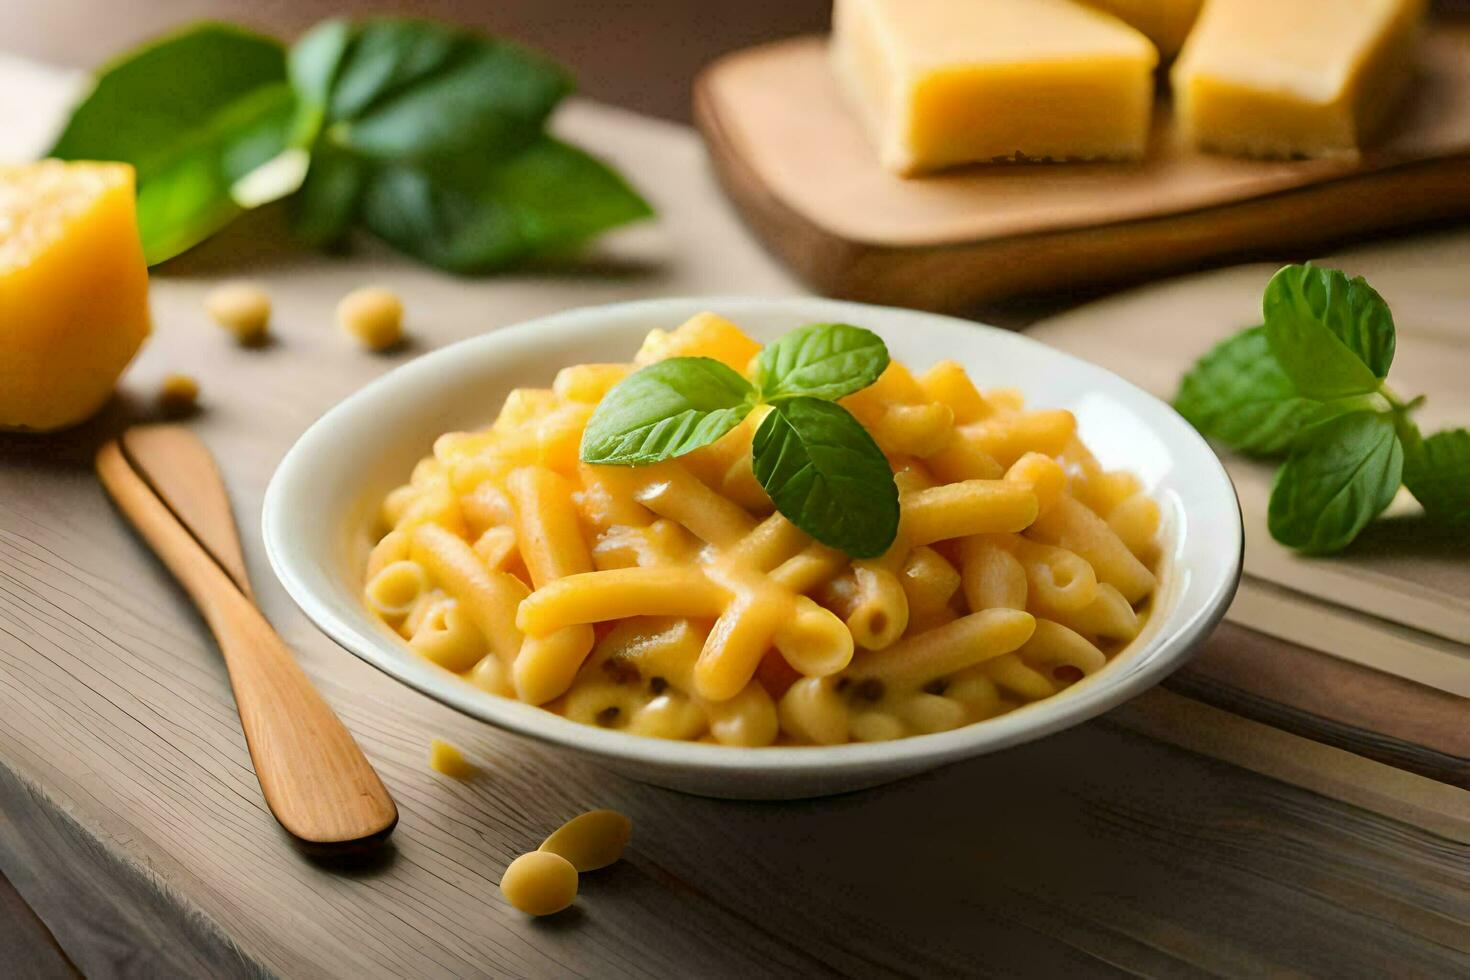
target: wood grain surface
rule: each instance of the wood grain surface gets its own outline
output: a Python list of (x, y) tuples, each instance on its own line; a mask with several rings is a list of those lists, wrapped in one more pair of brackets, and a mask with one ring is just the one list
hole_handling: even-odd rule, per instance
[[(885, 788), (816, 802), (772, 804), (708, 801), (644, 786), (466, 719), (405, 689), (318, 635), (269, 575), (257, 531), (261, 493), (277, 461), (304, 427), (344, 395), (423, 350), (556, 309), (641, 295), (793, 292), (796, 284), (750, 242), (719, 198), (691, 133), (615, 110), (574, 103), (560, 121), (566, 132), (620, 164), (655, 201), (661, 220), (612, 236), (573, 265), (542, 266), (490, 281), (460, 281), (405, 265), (368, 246), (343, 260), (296, 251), (279, 238), (279, 213), (262, 211), (155, 276), (156, 333), (103, 417), (57, 438), (0, 438), (0, 867), (87, 976), (673, 976), (1206, 975), (1449, 976), (1470, 972), (1470, 848), (1449, 825), (1430, 826), (1333, 799), (1327, 781), (1312, 791), (1161, 743), (1127, 729), (1214, 738), (1213, 715), (1174, 695), (1028, 746)], [(191, 423), (221, 461), (262, 608), (383, 775), (402, 812), (390, 849), (374, 864), (313, 864), (293, 850), (262, 804), (217, 649), (179, 590), (111, 508), (89, 469), (95, 448), (127, 423), (151, 417), (151, 392), (167, 371), (187, 371), (201, 379), (203, 412)], [(635, 840), (625, 862), (586, 878), (574, 912), (532, 922), (506, 906), (495, 886), (506, 864), (578, 810), (615, 806), (635, 819)], [(346, 290), (381, 281), (402, 291), (415, 344), (390, 356), (367, 355), (332, 327), (331, 308)], [(258, 278), (276, 297), (275, 343), (241, 350), (202, 315), (202, 297), (224, 277)], [(447, 737), (485, 769), (480, 779), (458, 783), (426, 767), (428, 741)], [(1253, 744), (1245, 721), (1238, 762), (1270, 771), (1304, 741), (1279, 733)]]

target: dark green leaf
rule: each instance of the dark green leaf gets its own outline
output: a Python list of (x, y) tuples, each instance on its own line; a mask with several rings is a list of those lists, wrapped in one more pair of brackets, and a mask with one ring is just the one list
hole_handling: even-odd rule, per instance
[(709, 358), (689, 357), (661, 360), (627, 377), (605, 395), (585, 428), (580, 451), (583, 462), (624, 465), (646, 465), (679, 456), (713, 442), (737, 425), (754, 408), (754, 390), (745, 379), (724, 364)]
[(1316, 426), (1276, 474), (1269, 505), (1268, 521), (1271, 534), (1277, 541), (1310, 554), (1328, 554), (1345, 548), (1392, 501), (1401, 484), (1405, 456), (1391, 417), (1384, 413), (1358, 412), (1338, 417)]
[(1269, 344), (1282, 368), (1302, 396), (1324, 401), (1377, 391), (1392, 363), (1396, 340), (1393, 319), (1386, 302), (1360, 277), (1351, 279), (1338, 270), (1296, 265), (1283, 268), (1272, 278), (1265, 291), (1263, 310)]
[(1284, 453), (1303, 426), (1322, 416), (1323, 403), (1300, 397), (1271, 352), (1264, 327), (1252, 327), (1216, 345), (1200, 359), (1183, 379), (1173, 405), (1201, 433), (1239, 452), (1268, 456)]
[(431, 22), (399, 19), (379, 19), (362, 22), (344, 54), (328, 110), (330, 138), (355, 152), (383, 162), (424, 164), (473, 162), (477, 166), (514, 155), (537, 139), (552, 109), (572, 89), (570, 78), (553, 62), (510, 43)]
[(1470, 530), (1470, 429), (1444, 430), (1425, 439), (1406, 438), (1404, 476), (1405, 483), (1430, 517), (1452, 528)]
[(132, 51), (104, 69), (94, 89), (76, 109), (49, 155), (65, 159), (117, 160), (132, 164), (137, 171), (139, 224), (148, 263), (155, 264), (202, 241), (240, 212), (230, 193), (235, 182), (284, 150), (296, 105), (286, 80), (285, 52), (277, 42), (224, 24), (204, 24)]
[(298, 118), (293, 131), (293, 142), (299, 146), (309, 146), (316, 141), (326, 120), (333, 87), (343, 60), (353, 36), (353, 28), (347, 20), (333, 18), (322, 22), (304, 35), (292, 46), (288, 59), (288, 75), (298, 100)]
[(587, 154), (548, 137), (538, 141), (510, 161), (484, 168), (474, 185), (459, 179), (438, 180), (419, 169), (386, 166), (371, 179), (363, 204), (363, 218), (372, 231), (402, 251), (447, 270), (473, 274), (498, 269), (529, 256), (576, 243), (622, 223), (649, 215), (649, 206), (610, 169)]
[(292, 228), (296, 235), (311, 245), (328, 246), (342, 239), (357, 214), (369, 173), (369, 165), (364, 161), (334, 146), (327, 141), (320, 141), (312, 155), (310, 168), (299, 192), (290, 199)]
[(896, 537), (899, 519), (898, 493), (889, 464), (868, 432), (841, 406), (814, 398), (800, 397), (778, 403), (762, 422), (753, 440), (753, 472), (782, 514), (817, 540), (856, 558), (873, 558), (884, 553)]
[(867, 329), (845, 324), (811, 324), (792, 330), (763, 349), (757, 359), (755, 383), (765, 399), (771, 401), (800, 396), (834, 400), (871, 385), (888, 365), (889, 355), (883, 340)]

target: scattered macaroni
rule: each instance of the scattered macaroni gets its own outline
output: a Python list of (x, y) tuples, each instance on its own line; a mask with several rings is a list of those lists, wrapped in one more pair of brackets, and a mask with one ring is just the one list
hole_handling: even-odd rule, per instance
[(429, 760), (431, 768), (454, 779), (465, 780), (472, 778), (480, 773), (480, 769), (468, 761), (457, 747), (441, 739), (436, 738), (431, 740)]
[(218, 287), (209, 293), (205, 301), (206, 313), (219, 324), (231, 332), (240, 344), (250, 346), (262, 344), (266, 340), (272, 309), (270, 295), (260, 286), (248, 283), (231, 283)]
[(562, 911), (571, 905), (577, 895), (579, 879), (576, 868), (562, 856), (551, 852), (538, 850), (521, 855), (509, 865), (503, 875), (500, 887), (507, 900), (517, 909), (532, 916), (546, 916)]
[(546, 839), (538, 849), (560, 855), (572, 864), (580, 874), (606, 867), (619, 860), (632, 835), (632, 822), (628, 817), (616, 811), (604, 809), (586, 812), (570, 820)]
[(704, 313), (671, 332), (654, 330), (632, 364), (582, 364), (562, 369), (550, 387), (511, 391), (495, 424), (482, 431), (446, 434), (382, 505), (384, 532), (366, 563), (365, 597), (370, 607), (421, 655), (491, 693), (536, 704), (580, 722), (655, 737), (750, 747), (880, 740), (952, 730), (1051, 696), (1100, 668), (1138, 633), (1154, 588), (1159, 508), (1130, 473), (1103, 470), (1076, 435), (1075, 419), (1067, 411), (1027, 409), (1015, 390), (978, 391), (958, 364), (944, 361), (918, 376), (894, 362), (872, 386), (841, 400), (890, 459), (903, 511), (896, 542), (881, 558), (856, 561), (813, 540), (777, 512), (751, 473), (751, 442), (759, 411), (719, 440), (679, 458), (643, 467), (595, 466), (579, 462), (581, 433), (603, 395), (638, 367), (669, 356), (709, 356), (743, 373), (760, 347), (732, 323)]
[(188, 415), (196, 410), (200, 393), (200, 386), (197, 380), (190, 375), (178, 373), (170, 373), (163, 378), (158, 391), (158, 404), (163, 413), (171, 417), (180, 417)]
[(397, 294), (383, 287), (365, 287), (350, 292), (338, 303), (337, 319), (340, 326), (370, 350), (381, 351), (394, 347), (402, 340), (403, 305)]

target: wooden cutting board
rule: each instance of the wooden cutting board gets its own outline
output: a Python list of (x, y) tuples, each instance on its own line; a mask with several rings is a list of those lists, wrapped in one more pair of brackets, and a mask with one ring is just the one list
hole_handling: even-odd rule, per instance
[(1358, 161), (1252, 161), (1197, 153), (1179, 144), (1166, 102), (1160, 106), (1149, 153), (1141, 163), (986, 164), (919, 179), (902, 179), (883, 170), (863, 129), (845, 102), (828, 64), (825, 38), (797, 38), (738, 52), (712, 65), (695, 84), (695, 114), (722, 185), (769, 249), (821, 293), (851, 299), (951, 312), (1027, 295), (1095, 289), (1231, 259), (1288, 257), (1315, 252), (1365, 235), (1470, 216), (1470, 23), (1438, 24), (1423, 46), (1421, 77), (1391, 132)]

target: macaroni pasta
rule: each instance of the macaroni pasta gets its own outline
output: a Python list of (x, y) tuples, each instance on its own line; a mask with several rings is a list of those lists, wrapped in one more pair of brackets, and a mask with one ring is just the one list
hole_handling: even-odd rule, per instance
[(382, 505), (382, 535), (366, 561), (364, 596), (369, 607), (419, 654), (490, 693), (539, 705), (577, 721), (649, 736), (743, 746), (844, 743), (940, 732), (993, 717), (1052, 695), (1098, 670), (1139, 632), (1144, 608), (1154, 592), (1160, 510), (1131, 474), (1103, 469), (1077, 437), (1074, 418), (1066, 410), (1029, 410), (1014, 390), (978, 391), (958, 364), (944, 361), (918, 376), (893, 362), (873, 385), (840, 401), (870, 433), (894, 469), (901, 509), (898, 537), (882, 557), (858, 561), (814, 541), (777, 512), (751, 473), (751, 443), (760, 409), (716, 442), (676, 459), (642, 467), (592, 466), (578, 460), (582, 432), (602, 396), (638, 367), (669, 356), (709, 356), (744, 374), (760, 347), (730, 322), (705, 313), (672, 331), (653, 330), (633, 363), (568, 366), (546, 388), (513, 390), (496, 421), (484, 431), (447, 434)]

